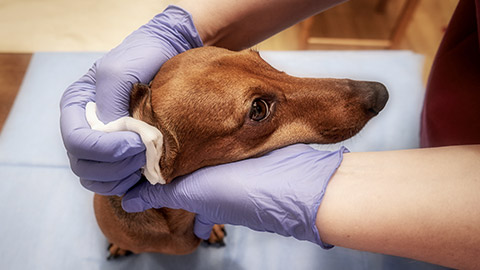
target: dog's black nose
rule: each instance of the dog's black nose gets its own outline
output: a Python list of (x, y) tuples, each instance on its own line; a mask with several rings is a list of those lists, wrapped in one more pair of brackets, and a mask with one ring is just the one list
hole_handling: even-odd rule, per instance
[(389, 96), (388, 92), (386, 88), (383, 84), (376, 82), (361, 82), (361, 85), (364, 92), (366, 99), (367, 97), (366, 104), (366, 109), (368, 113), (374, 116), (378, 114), (379, 112), (383, 110), (388, 100)]
[(383, 84), (375, 82), (372, 82), (372, 89), (374, 93), (375, 97), (374, 95), (373, 101), (371, 107), (369, 110), (376, 114), (383, 110), (388, 100), (389, 96), (388, 92), (386, 88)]

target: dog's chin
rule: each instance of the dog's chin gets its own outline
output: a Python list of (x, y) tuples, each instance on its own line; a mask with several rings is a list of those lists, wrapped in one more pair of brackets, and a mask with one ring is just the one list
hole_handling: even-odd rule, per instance
[(337, 128), (330, 130), (323, 131), (321, 135), (322, 136), (324, 140), (323, 144), (332, 144), (341, 142), (349, 139), (353, 137), (359, 133), (365, 125), (361, 125), (363, 126), (359, 126), (347, 128)]

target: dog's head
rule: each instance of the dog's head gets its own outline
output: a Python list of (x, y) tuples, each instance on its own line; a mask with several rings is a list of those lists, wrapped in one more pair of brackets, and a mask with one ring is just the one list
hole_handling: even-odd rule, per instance
[(163, 177), (169, 182), (175, 177), (189, 173), (201, 167), (229, 162), (259, 155), (279, 147), (295, 143), (335, 143), (351, 137), (363, 128), (367, 121), (379, 113), (385, 105), (388, 98), (388, 93), (382, 84), (374, 82), (363, 82), (344, 79), (320, 79), (292, 77), (271, 67), (254, 51), (233, 52), (215, 47), (206, 47), (187, 51), (171, 59), (165, 63), (149, 86), (139, 84), (135, 85), (131, 95), (130, 112), (133, 117), (144, 121), (156, 127), (163, 133), (164, 139), (163, 153), (160, 164)]

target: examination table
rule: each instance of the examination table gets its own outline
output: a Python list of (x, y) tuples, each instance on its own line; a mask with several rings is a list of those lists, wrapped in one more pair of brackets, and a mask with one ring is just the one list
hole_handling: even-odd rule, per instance
[[(226, 247), (219, 248), (200, 246), (193, 254), (176, 256), (148, 253), (107, 261), (107, 242), (96, 224), (92, 202), (93, 194), (82, 187), (77, 178), (71, 171), (59, 130), (59, 100), (67, 86), (84, 74), (97, 58), (101, 57), (103, 53), (34, 53), (22, 85), (0, 137), (0, 269), (230, 269), (397, 269), (444, 269), (438, 266), (403, 258), (358, 251), (337, 247), (327, 251), (313, 244), (269, 233), (255, 232), (243, 227), (227, 226)], [(368, 123), (364, 130), (353, 138), (336, 145), (316, 146), (320, 149), (332, 150), (343, 144), (353, 151), (375, 151), (414, 148), (419, 146), (419, 121), (424, 90), (421, 77), (423, 57), (407, 51), (296, 51), (292, 52), (261, 52), (262, 56), (276, 68), (296, 76), (331, 77), (381, 81), (389, 90), (390, 98), (384, 111)]]

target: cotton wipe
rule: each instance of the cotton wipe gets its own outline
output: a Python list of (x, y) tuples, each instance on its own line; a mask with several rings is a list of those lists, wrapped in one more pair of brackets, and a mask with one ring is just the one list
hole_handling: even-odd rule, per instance
[(162, 154), (163, 136), (161, 132), (157, 128), (137, 119), (130, 117), (123, 117), (111, 122), (105, 124), (98, 119), (96, 112), (96, 105), (93, 101), (86, 104), (86, 119), (92, 129), (95, 130), (105, 132), (130, 131), (134, 132), (140, 135), (142, 141), (145, 145), (146, 149), (146, 164), (143, 168), (143, 173), (147, 179), (152, 184), (165, 184), (166, 182), (161, 175), (159, 163)]

